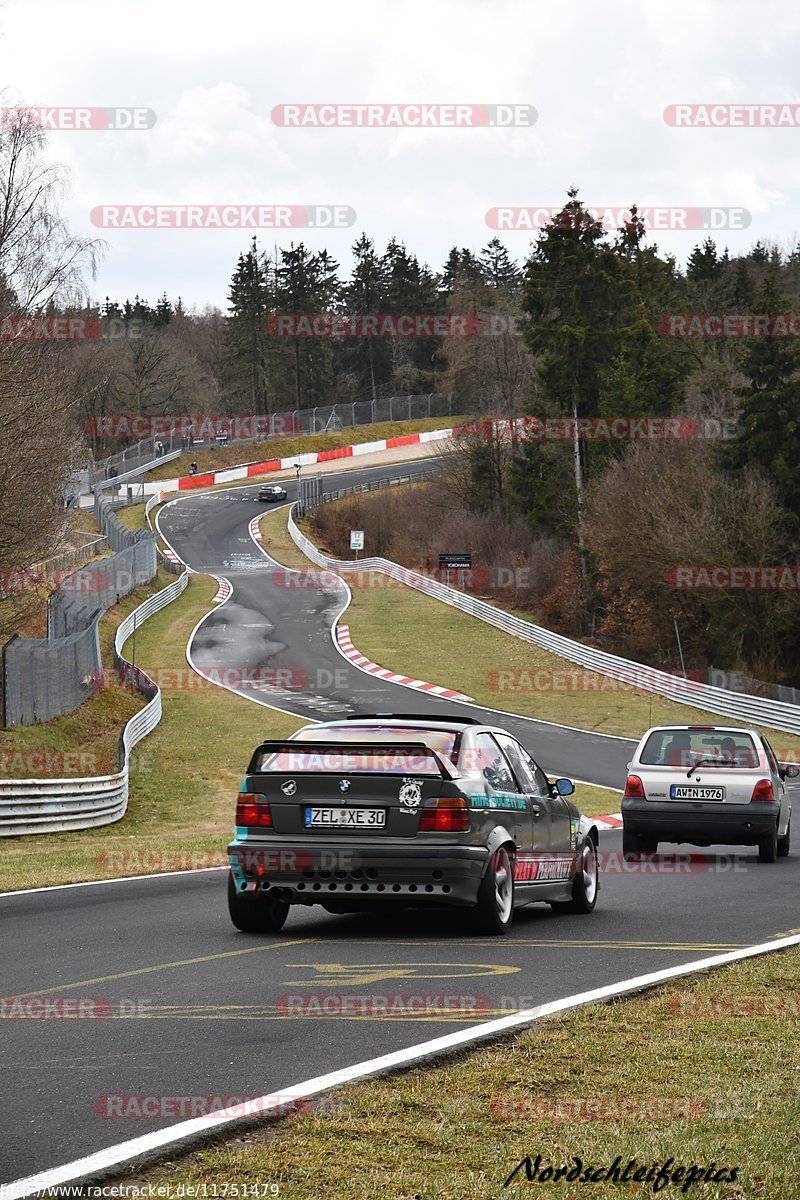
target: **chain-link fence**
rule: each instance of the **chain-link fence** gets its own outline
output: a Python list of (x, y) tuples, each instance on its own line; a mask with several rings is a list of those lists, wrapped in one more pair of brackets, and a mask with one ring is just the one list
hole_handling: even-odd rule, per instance
[(25, 638), (15, 635), (3, 649), (4, 714), (6, 727), (44, 722), (74, 710), (95, 691), (102, 677), (102, 662), (99, 642), (98, 623), (102, 612), (96, 609), (91, 612), (85, 628), (66, 637), (52, 641), (46, 638)]
[(148, 582), (155, 576), (157, 569), (155, 537), (151, 533), (149, 538), (98, 562), (74, 572), (48, 597), (48, 637), (53, 640), (67, 637), (85, 628), (93, 611), (98, 609), (102, 612), (115, 604), (136, 587)]
[(355, 495), (405, 484), (420, 482), (429, 482), (438, 468), (433, 463), (430, 467), (407, 472), (392, 478), (376, 478), (365, 483), (326, 492), (321, 491), (321, 476), (311, 476), (301, 480), (297, 501), (295, 505), (295, 514), (302, 517), (321, 504)]
[(800, 705), (800, 689), (783, 685), (765, 682), (742, 673), (729, 671), (710, 666), (706, 672), (706, 682), (712, 686), (740, 693), (744, 693), (757, 697), (763, 697), (789, 704)]
[(62, 580), (48, 598), (48, 637), (32, 639), (15, 635), (3, 650), (2, 678), (5, 726), (28, 725), (47, 721), (75, 710), (100, 686), (103, 676), (98, 624), (103, 612), (136, 587), (153, 579), (157, 573), (156, 534), (150, 530), (133, 531), (122, 525), (109, 503), (98, 496), (95, 507), (96, 518), (115, 554), (79, 569)]
[(114, 509), (121, 506), (108, 498), (100, 491), (95, 495), (94, 508), (94, 518), (97, 526), (105, 536), (111, 549), (117, 551), (124, 550), (143, 542), (155, 541), (156, 536), (150, 529), (132, 530), (125, 526), (116, 515)]
[[(250, 443), (280, 439), (381, 422), (400, 421), (452, 416), (453, 412), (453, 393), (431, 393), (388, 397), (374, 400), (315, 407), (257, 416), (240, 416), (176, 417), (174, 427), (167, 432), (148, 437), (113, 455), (93, 463), (91, 470), (91, 485), (93, 489), (117, 484), (128, 476), (143, 472), (164, 462), (185, 450), (211, 449), (232, 443)], [(153, 418), (163, 424), (168, 418)]]

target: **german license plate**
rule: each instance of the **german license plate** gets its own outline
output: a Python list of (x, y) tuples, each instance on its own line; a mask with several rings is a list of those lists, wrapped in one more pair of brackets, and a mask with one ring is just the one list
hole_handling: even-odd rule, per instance
[(361, 828), (365, 827), (370, 828), (384, 827), (386, 820), (386, 809), (331, 807), (309, 807), (305, 807), (304, 822), (306, 828), (354, 827)]
[(724, 800), (725, 792), (724, 786), (696, 786), (670, 785), (670, 798), (678, 800), (703, 800), (720, 801)]

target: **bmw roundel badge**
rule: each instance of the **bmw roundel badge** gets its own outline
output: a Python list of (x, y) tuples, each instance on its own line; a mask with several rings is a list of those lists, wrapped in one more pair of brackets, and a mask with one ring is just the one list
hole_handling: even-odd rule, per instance
[(347, 779), (341, 779), (339, 782), (339, 788), (340, 792), (345, 793), (349, 792), (351, 785), (351, 781)]

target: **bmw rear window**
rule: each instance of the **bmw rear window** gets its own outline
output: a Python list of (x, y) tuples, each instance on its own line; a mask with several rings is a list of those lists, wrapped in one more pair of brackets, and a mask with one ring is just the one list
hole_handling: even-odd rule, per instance
[(681, 729), (660, 729), (652, 732), (641, 750), (638, 760), (642, 766), (670, 766), (687, 769), (701, 761), (704, 768), (730, 769), (735, 768), (753, 769), (759, 766), (759, 754), (752, 737), (747, 733), (722, 729), (687, 730)]

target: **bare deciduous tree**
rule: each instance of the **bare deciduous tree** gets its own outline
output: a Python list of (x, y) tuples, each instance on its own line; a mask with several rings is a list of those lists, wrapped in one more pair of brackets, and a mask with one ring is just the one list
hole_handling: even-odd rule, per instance
[[(56, 553), (66, 527), (63, 500), (70, 472), (80, 465), (83, 455), (70, 409), (73, 401), (68, 384), (69, 371), (64, 348), (51, 342), (27, 340), (13, 323), (0, 341), (0, 572), (6, 573)], [(0, 300), (3, 316), (36, 315), (55, 303), (63, 309), (83, 302), (83, 273), (94, 268), (100, 244), (73, 237), (58, 210), (65, 180), (58, 168), (43, 161), (44, 137), (21, 108), (16, 119), (6, 119), (0, 134)]]

